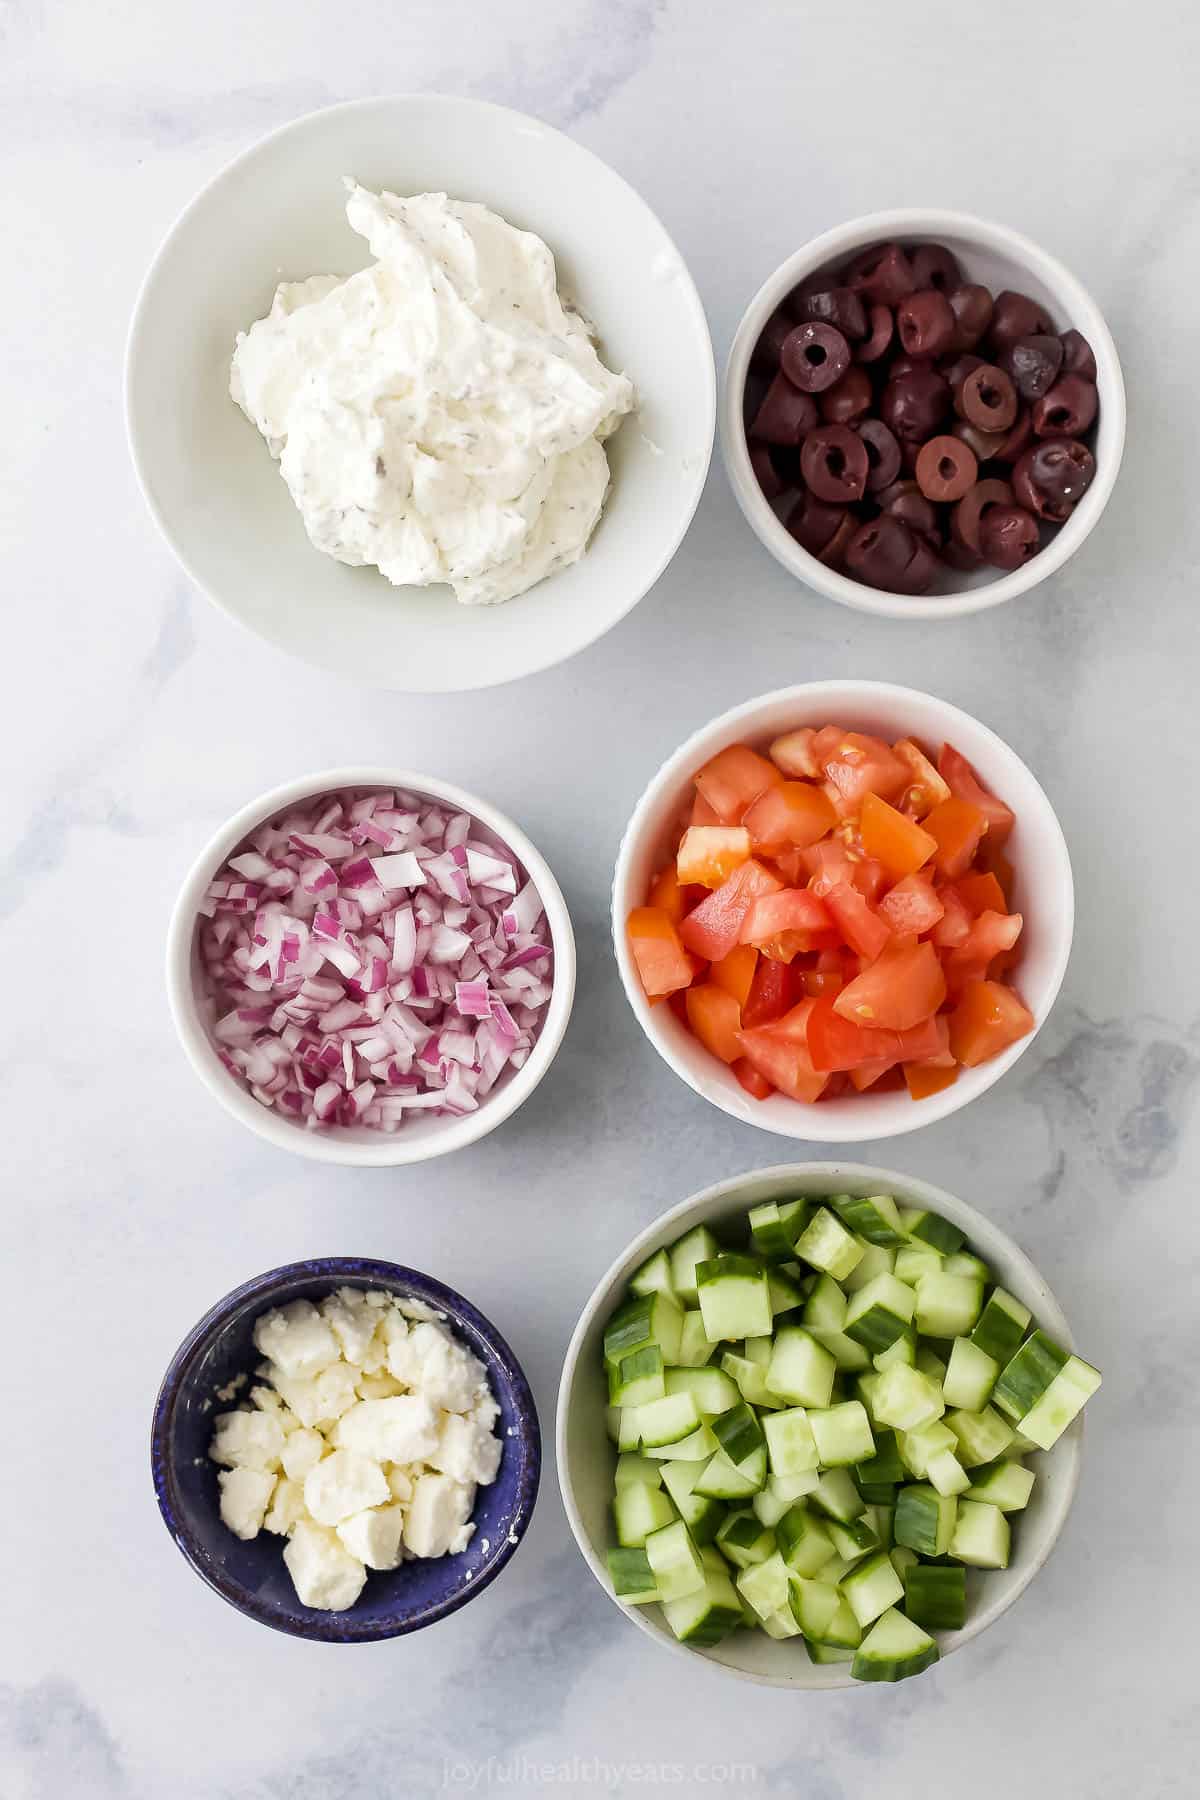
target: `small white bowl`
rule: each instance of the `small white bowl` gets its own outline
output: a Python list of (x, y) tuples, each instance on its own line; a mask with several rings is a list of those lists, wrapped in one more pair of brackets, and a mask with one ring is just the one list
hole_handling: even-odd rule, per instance
[[(416, 94), (357, 101), (311, 114), (266, 137), (223, 170), (182, 213), (149, 271), (134, 313), (127, 356), (126, 411), (133, 461), (149, 508), (188, 575), (226, 612), (278, 648), (356, 681), (408, 691), (445, 692), (485, 687), (540, 671), (583, 649), (620, 620), (661, 576), (689, 525), (704, 486), (715, 428), (715, 371), (703, 306), (679, 252), (650, 208), (625, 181), (590, 151), (534, 118), (468, 98)], [(435, 190), (483, 203), (545, 239), (556, 256), (561, 283), (598, 327), (603, 357), (635, 383), (640, 406), (608, 443), (613, 485), (600, 525), (581, 561), (502, 606), (463, 607), (446, 587), (393, 589), (375, 569), (352, 569), (316, 551), (265, 444), (229, 396), (229, 365), (237, 333), (267, 312), (279, 280), (355, 272), (371, 259), (344, 217), (343, 175), (403, 194)]]
[[(1106, 506), (1120, 469), (1125, 437), (1126, 411), (1122, 371), (1113, 339), (1100, 309), (1080, 282), (1059, 262), (1027, 238), (1003, 226), (970, 215), (931, 209), (903, 209), (864, 216), (820, 235), (792, 255), (767, 279), (747, 308), (733, 340), (723, 380), (719, 418), (724, 459), (739, 505), (758, 537), (787, 570), (826, 597), (862, 611), (904, 619), (950, 619), (997, 605), (1028, 591), (1059, 569), (1087, 538)], [(1096, 356), (1099, 402), (1093, 483), (1066, 523), (1020, 569), (1004, 574), (986, 568), (963, 574), (947, 570), (940, 576), (942, 591), (914, 597), (883, 592), (826, 567), (797, 544), (762, 493), (751, 466), (743, 420), (743, 397), (751, 355), (766, 321), (792, 289), (809, 274), (846, 262), (859, 249), (894, 239), (906, 245), (934, 241), (946, 245), (958, 259), (966, 279), (987, 285), (994, 294), (1006, 289), (1024, 292), (1047, 307), (1058, 330), (1079, 329)]]
[[(737, 1119), (789, 1138), (822, 1143), (853, 1143), (905, 1134), (953, 1113), (989, 1089), (1019, 1058), (1047, 1017), (1060, 988), (1069, 958), (1074, 922), (1074, 894), (1070, 860), (1061, 828), (1046, 794), (1018, 755), (986, 726), (938, 697), (900, 686), (864, 681), (829, 681), (786, 688), (742, 703), (693, 734), (654, 775), (636, 806), (618, 852), (613, 889), (613, 934), (617, 962), (630, 1005), (650, 1042), (677, 1074), (705, 1099)], [(1035, 1018), (1034, 1031), (988, 1062), (960, 1072), (954, 1085), (917, 1102), (904, 1092), (850, 1094), (808, 1105), (775, 1093), (761, 1102), (746, 1094), (728, 1067), (704, 1049), (668, 1005), (649, 1006), (629, 951), (625, 922), (634, 907), (644, 904), (650, 879), (670, 859), (681, 810), (689, 799), (693, 774), (724, 746), (743, 741), (760, 747), (789, 729), (830, 724), (883, 736), (891, 741), (907, 735), (936, 748), (950, 740), (975, 767), (983, 783), (1011, 806), (1017, 816), (1008, 851), (1015, 870), (1013, 907), (1023, 914), (1022, 954), (1014, 982)]]
[[(550, 867), (528, 837), (512, 820), (483, 800), (451, 784), (412, 771), (352, 766), (308, 775), (279, 786), (245, 805), (210, 839), (196, 859), (180, 891), (168, 926), (166, 976), (170, 1009), (185, 1052), (200, 1080), (235, 1118), (269, 1143), (317, 1161), (368, 1167), (403, 1165), (428, 1160), (471, 1144), (493, 1131), (527, 1099), (546, 1073), (562, 1041), (572, 1010), (577, 969), (574, 936), (565, 900)], [(260, 825), (311, 798), (347, 788), (395, 788), (415, 792), (456, 811), (468, 812), (513, 851), (534, 885), (544, 905), (554, 955), (552, 993), (526, 1064), (503, 1078), (472, 1113), (456, 1118), (419, 1112), (393, 1134), (363, 1126), (311, 1129), (261, 1104), (221, 1063), (205, 1026), (199, 997), (198, 906), (212, 877), (243, 840)]]
[[(785, 1197), (891, 1193), (904, 1205), (933, 1210), (957, 1225), (1003, 1286), (1030, 1308), (1037, 1323), (1068, 1350), (1074, 1349), (1070, 1328), (1053, 1293), (1019, 1246), (987, 1218), (965, 1202), (917, 1178), (857, 1163), (805, 1163), (773, 1167), (725, 1180), (678, 1204), (643, 1231), (604, 1274), (586, 1305), (567, 1350), (560, 1383), (556, 1422), (556, 1461), (564, 1506), (581, 1554), (609, 1597), (647, 1635), (686, 1657), (702, 1656), (735, 1677), (769, 1686), (811, 1690), (857, 1687), (846, 1665), (813, 1665), (799, 1640), (773, 1641), (762, 1632), (738, 1632), (714, 1649), (700, 1650), (678, 1643), (657, 1606), (627, 1606), (613, 1596), (605, 1558), (613, 1542), (610, 1512), (616, 1451), (606, 1433), (607, 1390), (603, 1366), (603, 1330), (633, 1271), (651, 1254), (699, 1224), (734, 1226), (754, 1203)], [(1051, 1451), (1035, 1458), (1037, 1478), (1028, 1509), (1013, 1518), (1014, 1558), (1005, 1571), (968, 1572), (969, 1618), (963, 1630), (937, 1633), (943, 1657), (977, 1637), (1014, 1604), (1046, 1562), (1064, 1526), (1080, 1479), (1083, 1421), (1078, 1417)]]

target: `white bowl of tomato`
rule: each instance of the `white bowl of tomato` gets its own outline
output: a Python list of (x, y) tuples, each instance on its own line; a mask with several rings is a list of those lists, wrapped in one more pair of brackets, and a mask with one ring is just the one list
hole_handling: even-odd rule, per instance
[(658, 1053), (696, 1092), (738, 1120), (802, 1141), (844, 1143), (897, 1136), (947, 1116), (989, 1089), (1028, 1047), (1056, 1000), (1069, 958), (1074, 922), (1073, 879), (1064, 835), (1042, 786), (1014, 751), (985, 725), (938, 697), (892, 684), (836, 680), (785, 688), (742, 704), (693, 734), (652, 777), (633, 814), (617, 857), (612, 925), (618, 966), (633, 1012)]

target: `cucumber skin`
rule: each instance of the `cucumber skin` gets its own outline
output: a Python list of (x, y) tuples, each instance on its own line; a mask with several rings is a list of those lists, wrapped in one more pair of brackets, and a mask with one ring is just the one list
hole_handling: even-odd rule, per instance
[(1030, 1411), (1069, 1359), (1068, 1354), (1040, 1329), (1034, 1331), (1003, 1369), (997, 1379), (992, 1396), (992, 1402), (1012, 1419), (1018, 1421)]
[(965, 1568), (918, 1564), (906, 1570), (903, 1579), (905, 1612), (913, 1622), (927, 1629), (961, 1629), (966, 1623), (966, 1601)]

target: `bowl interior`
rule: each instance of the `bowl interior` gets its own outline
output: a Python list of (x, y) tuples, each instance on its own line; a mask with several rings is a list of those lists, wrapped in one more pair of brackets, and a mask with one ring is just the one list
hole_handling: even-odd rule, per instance
[[(135, 462), (151, 508), (190, 575), (228, 612), (279, 648), (352, 678), (412, 691), (452, 691), (495, 684), (544, 668), (582, 648), (623, 616), (656, 578), (673, 553), (698, 503), (711, 449), (715, 403), (712, 351), (702, 307), (688, 273), (662, 226), (635, 192), (591, 152), (538, 122), (483, 102), (418, 95), (353, 103), (309, 116), (266, 139), (225, 170), (185, 212), (153, 266), (135, 316), (128, 367), (128, 414)], [(609, 443), (613, 485), (604, 517), (583, 560), (504, 606), (460, 607), (448, 587), (395, 590), (373, 569), (351, 569), (314, 550), (265, 443), (228, 396), (229, 364), (237, 332), (268, 311), (277, 282), (323, 272), (349, 275), (371, 260), (344, 218), (343, 175), (403, 194), (432, 190), (483, 202), (546, 240), (557, 258), (560, 284), (598, 325), (602, 355), (636, 382), (640, 407)]]
[(953, 1087), (916, 1103), (904, 1092), (848, 1094), (809, 1106), (775, 1094), (760, 1102), (747, 1095), (728, 1068), (707, 1053), (668, 1006), (649, 1007), (629, 954), (624, 922), (632, 907), (643, 904), (650, 879), (670, 859), (682, 809), (690, 803), (692, 775), (718, 749), (741, 740), (761, 748), (787, 729), (833, 723), (894, 739), (910, 734), (935, 751), (948, 738), (975, 767), (982, 781), (1012, 806), (1017, 818), (1008, 846), (1015, 873), (1012, 905), (1023, 914), (1022, 953), (1012, 978), (1040, 1028), (1052, 1005), (1065, 971), (1073, 927), (1073, 890), (1069, 859), (1060, 826), (1041, 787), (1016, 754), (985, 726), (936, 697), (885, 684), (834, 682), (787, 690), (745, 704), (701, 730), (666, 763), (649, 785), (632, 818), (619, 854), (614, 891), (614, 942), (625, 989), (643, 1029), (671, 1066), (701, 1095), (739, 1119), (789, 1137), (835, 1143), (881, 1138), (911, 1131), (966, 1104), (1001, 1077), (1033, 1039), (1028, 1036), (985, 1065), (961, 1071)]
[[(914, 1178), (853, 1164), (811, 1163), (770, 1169), (726, 1181), (667, 1213), (636, 1240), (601, 1281), (580, 1321), (568, 1352), (558, 1409), (558, 1459), (565, 1504), (577, 1541), (594, 1574), (612, 1597), (604, 1556), (612, 1543), (610, 1511), (616, 1451), (606, 1434), (607, 1385), (603, 1370), (603, 1329), (632, 1272), (653, 1252), (702, 1222), (737, 1236), (747, 1208), (763, 1200), (846, 1192), (862, 1195), (889, 1191), (903, 1203), (937, 1210), (967, 1232), (971, 1246), (989, 1263), (998, 1281), (1029, 1307), (1040, 1325), (1065, 1346), (1073, 1346), (1069, 1328), (1056, 1299), (1022, 1251), (995, 1226), (962, 1201)], [(1078, 1481), (1083, 1421), (1078, 1418), (1050, 1453), (1030, 1459), (1038, 1477), (1027, 1510), (1014, 1519), (1014, 1556), (1007, 1571), (968, 1571), (968, 1623), (961, 1631), (937, 1633), (943, 1656), (971, 1640), (1013, 1604), (1043, 1564), (1066, 1519)], [(621, 1608), (645, 1632), (684, 1655), (700, 1655), (734, 1673), (770, 1685), (815, 1689), (854, 1686), (846, 1665), (812, 1665), (798, 1640), (774, 1641), (761, 1632), (739, 1632), (717, 1648), (698, 1651), (677, 1642), (656, 1606)]]
[[(152, 1448), (154, 1481), (165, 1523), (194, 1569), (230, 1603), (265, 1624), (292, 1634), (338, 1641), (363, 1641), (418, 1629), (453, 1609), (494, 1578), (516, 1547), (532, 1513), (540, 1470), (540, 1440), (536, 1413), (527, 1383), (507, 1344), (482, 1316), (448, 1289), (415, 1271), (369, 1261), (334, 1259), (303, 1264), (258, 1278), (223, 1301), (191, 1333), (166, 1376), (156, 1409)], [(251, 1378), (260, 1357), (252, 1342), (253, 1325), (262, 1312), (296, 1298), (320, 1299), (342, 1285), (382, 1289), (422, 1300), (444, 1314), (451, 1328), (485, 1364), (500, 1413), (497, 1429), (505, 1445), (497, 1481), (478, 1490), (473, 1537), (462, 1555), (404, 1562), (395, 1572), (371, 1572), (358, 1602), (344, 1613), (317, 1612), (299, 1603), (282, 1557), (284, 1539), (265, 1532), (243, 1543), (220, 1521), (217, 1467), (207, 1456), (215, 1415), (225, 1407), (216, 1392), (242, 1373)]]

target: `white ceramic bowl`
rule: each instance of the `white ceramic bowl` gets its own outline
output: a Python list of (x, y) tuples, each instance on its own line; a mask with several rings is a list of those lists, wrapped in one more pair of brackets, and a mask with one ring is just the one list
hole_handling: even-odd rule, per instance
[[(1115, 345), (1100, 309), (1079, 281), (1054, 258), (1017, 232), (970, 215), (931, 209), (902, 209), (862, 217), (816, 237), (786, 260), (765, 282), (746, 309), (729, 353), (720, 400), (720, 427), (724, 460), (740, 507), (757, 535), (784, 567), (827, 598), (861, 610), (903, 619), (952, 618), (994, 606), (1028, 591), (1059, 569), (1086, 539), (1100, 517), (1116, 481), (1124, 446), (1126, 417), (1124, 383)], [(751, 467), (743, 422), (743, 397), (751, 354), (766, 321), (790, 291), (809, 274), (843, 263), (859, 250), (890, 239), (908, 245), (936, 240), (955, 254), (968, 280), (982, 283), (996, 293), (1008, 288), (1025, 293), (1046, 306), (1059, 330), (1078, 329), (1090, 343), (1095, 354), (1100, 405), (1095, 446), (1096, 474), (1092, 485), (1071, 516), (1028, 563), (1006, 575), (987, 568), (961, 575), (948, 569), (938, 577), (941, 591), (913, 597), (883, 592), (826, 567), (797, 544), (762, 493)]]
[[(618, 853), (613, 888), (613, 931), (616, 956), (626, 994), (641, 1027), (661, 1056), (697, 1093), (733, 1117), (790, 1138), (821, 1143), (854, 1143), (900, 1135), (947, 1116), (984, 1093), (1014, 1064), (1048, 1016), (1065, 974), (1073, 934), (1074, 898), (1071, 865), (1061, 828), (1044, 790), (1014, 751), (982, 723), (937, 697), (896, 685), (861, 681), (829, 681), (789, 687), (743, 703), (694, 733), (654, 774), (633, 813)], [(849, 1094), (810, 1106), (776, 1094), (761, 1102), (748, 1096), (729, 1069), (704, 1049), (668, 1006), (649, 1007), (629, 951), (624, 923), (635, 906), (644, 904), (650, 878), (670, 859), (675, 831), (696, 770), (723, 747), (741, 741), (761, 746), (788, 729), (834, 723), (894, 740), (909, 735), (935, 748), (950, 740), (975, 767), (982, 781), (1015, 809), (1016, 823), (1007, 849), (1015, 869), (1013, 906), (1024, 915), (1023, 950), (1014, 981), (1035, 1019), (1035, 1031), (989, 1062), (961, 1072), (953, 1086), (917, 1102), (905, 1092)]]
[[(606, 1433), (607, 1388), (603, 1368), (603, 1330), (633, 1271), (651, 1254), (699, 1224), (737, 1229), (749, 1207), (764, 1200), (793, 1196), (893, 1193), (901, 1204), (933, 1210), (960, 1227), (1001, 1284), (1032, 1310), (1036, 1322), (1066, 1348), (1074, 1348), (1069, 1326), (1053, 1293), (1019, 1246), (986, 1217), (960, 1199), (914, 1177), (864, 1165), (814, 1162), (779, 1166), (725, 1180), (682, 1202), (645, 1229), (605, 1272), (586, 1305), (567, 1350), (560, 1384), (556, 1423), (556, 1461), (564, 1505), (579, 1548), (594, 1575), (621, 1610), (649, 1636), (687, 1657), (701, 1656), (735, 1676), (765, 1685), (811, 1690), (856, 1686), (847, 1665), (812, 1665), (798, 1640), (774, 1641), (761, 1632), (738, 1632), (715, 1649), (700, 1650), (678, 1643), (657, 1606), (626, 1606), (613, 1596), (605, 1559), (612, 1540), (610, 1511), (616, 1451)], [(1079, 1480), (1083, 1423), (1078, 1417), (1052, 1451), (1034, 1458), (1037, 1479), (1028, 1509), (1013, 1518), (1014, 1555), (1006, 1571), (968, 1572), (968, 1622), (961, 1631), (937, 1633), (943, 1657), (978, 1636), (1017, 1600), (1045, 1563), (1066, 1521)]]
[[(136, 307), (127, 354), (127, 420), (134, 463), (150, 510), (189, 575), (228, 614), (282, 650), (353, 679), (407, 691), (459, 691), (509, 681), (548, 667), (588, 645), (621, 619), (664, 571), (695, 512), (712, 452), (716, 378), (704, 310), (678, 250), (646, 203), (592, 152), (537, 120), (473, 99), (416, 94), (348, 103), (299, 119), (238, 156), (185, 210), (157, 254)], [(462, 607), (447, 587), (395, 590), (372, 569), (351, 569), (314, 550), (265, 443), (228, 396), (228, 375), (236, 333), (268, 311), (277, 282), (323, 272), (350, 274), (371, 260), (345, 219), (341, 177), (349, 173), (366, 185), (407, 194), (429, 190), (480, 201), (545, 239), (556, 256), (561, 282), (598, 326), (604, 358), (635, 381), (641, 406), (608, 443), (614, 485), (603, 518), (582, 561), (503, 606)]]
[[(570, 1017), (575, 989), (576, 959), (573, 931), (564, 898), (550, 867), (528, 837), (512, 820), (483, 800), (451, 784), (412, 771), (354, 766), (320, 772), (285, 783), (245, 805), (211, 838), (195, 860), (176, 901), (168, 930), (166, 972), (169, 1006), (185, 1052), (200, 1080), (234, 1117), (269, 1143), (318, 1161), (363, 1166), (393, 1166), (433, 1159), (481, 1139), (507, 1119), (537, 1087), (557, 1053)], [(473, 1113), (455, 1118), (419, 1112), (393, 1134), (362, 1126), (311, 1130), (261, 1103), (222, 1066), (205, 1026), (199, 1002), (198, 905), (210, 880), (231, 853), (256, 827), (310, 798), (342, 789), (371, 787), (410, 790), (478, 820), (514, 852), (542, 898), (554, 953), (552, 993), (526, 1064), (503, 1077)]]

